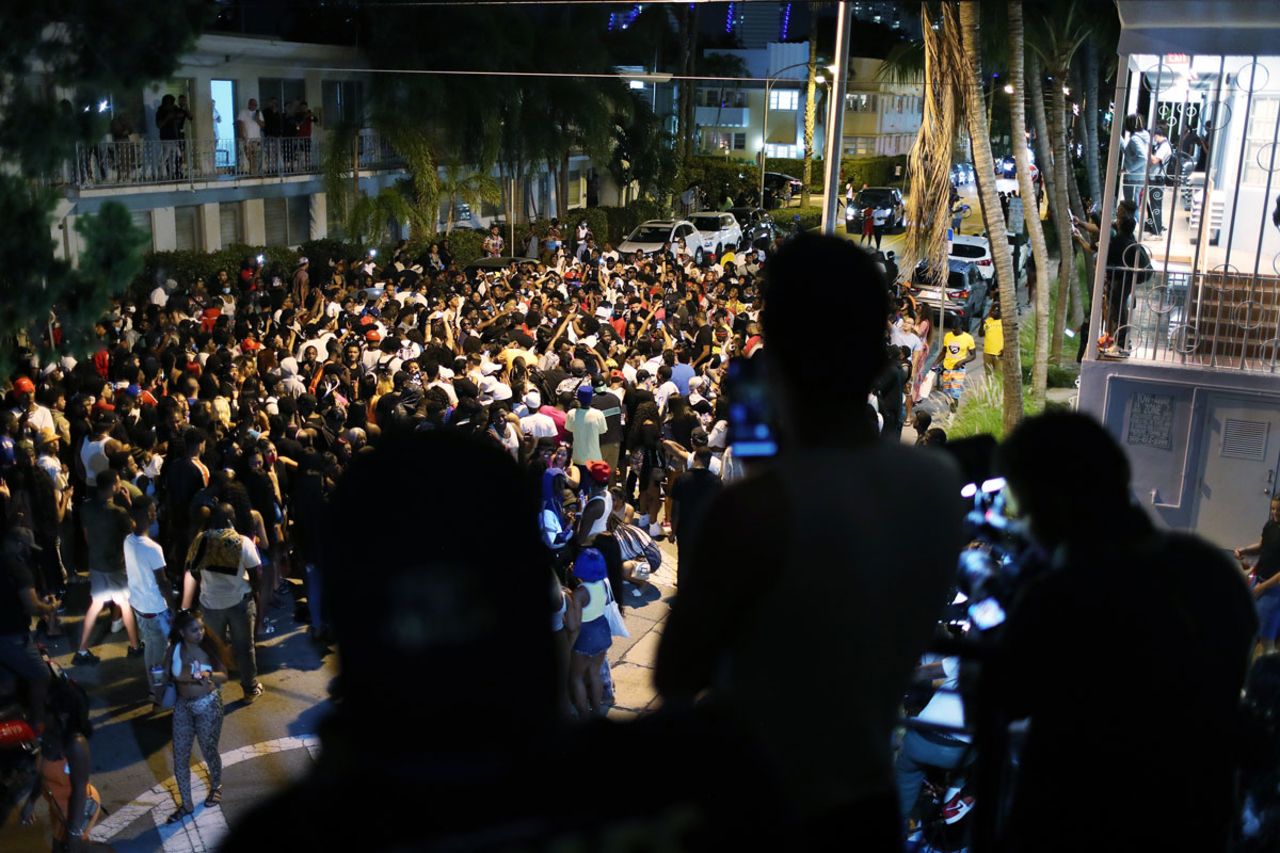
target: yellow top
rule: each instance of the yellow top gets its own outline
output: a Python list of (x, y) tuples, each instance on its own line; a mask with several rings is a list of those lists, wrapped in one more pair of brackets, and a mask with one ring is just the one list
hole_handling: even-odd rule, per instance
[(984, 343), (983, 352), (987, 355), (1001, 355), (1004, 343), (1002, 321), (996, 318), (989, 317), (984, 320)]
[(972, 353), (976, 350), (976, 343), (973, 337), (966, 331), (958, 335), (950, 331), (944, 338), (944, 351), (943, 366), (945, 370), (953, 370)]

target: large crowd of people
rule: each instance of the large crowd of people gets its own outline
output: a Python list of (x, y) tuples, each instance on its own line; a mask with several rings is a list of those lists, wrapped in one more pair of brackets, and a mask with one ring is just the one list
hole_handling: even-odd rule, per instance
[[(88, 732), (65, 682), (41, 655), (34, 637), (62, 634), (62, 602), (80, 584), (88, 605), (69, 668), (95, 667), (103, 613), (125, 630), (141, 696), (172, 712), (177, 823), (193, 813), (189, 760), (196, 741), (210, 770), (206, 808), (221, 802), (219, 746), (225, 684), (234, 676), (245, 705), (261, 695), (254, 644), (274, 632), (270, 605), (292, 594), (315, 642), (341, 644), (343, 713), (358, 715), (381, 686), (372, 680), (402, 659), (439, 677), (445, 697), (403, 684), (406, 718), (426, 726), (457, 724), (526, 734), (540, 719), (535, 712), (515, 723), (482, 697), (495, 659), (454, 660), (439, 649), (470, 647), (493, 625), (537, 624), (552, 637), (544, 684), (550, 719), (587, 721), (607, 714), (613, 693), (607, 651), (626, 630), (622, 609), (645, 600), (659, 571), (679, 593), (658, 659), (657, 686), (673, 709), (711, 690), (727, 700), (733, 729), (749, 736), (778, 790), (781, 820), (815, 845), (830, 834), (886, 850), (901, 836), (890, 742), (903, 689), (928, 642), (960, 548), (959, 478), (950, 464), (898, 445), (904, 423), (916, 425), (922, 445), (946, 442), (924, 409), (911, 413), (933, 332), (908, 295), (896, 297), (869, 256), (847, 243), (810, 237), (706, 258), (701, 267), (678, 245), (628, 257), (569, 228), (547, 238), (538, 261), (459, 266), (440, 245), (417, 257), (400, 248), (388, 257), (301, 259), (294, 271), (265, 268), (254, 258), (208, 282), (166, 280), (115, 301), (99, 325), (100, 348), (87, 357), (20, 358), (0, 421), (5, 583), (0, 590), (0, 661), (28, 684), (32, 721), (55, 755), (78, 756), (56, 788), (55, 838), (83, 839), (97, 817), (87, 771)], [(730, 439), (729, 363), (769, 353), (777, 420), (794, 464), (730, 488), (752, 463), (736, 459)], [(538, 593), (514, 622), (507, 610), (441, 613), (442, 600), (465, 607), (476, 579), (452, 577), (442, 565), (480, 566), (511, 594), (536, 572)], [(359, 557), (397, 570), (354, 581), (355, 543), (325, 527), (329, 512), (370, 513), (388, 524)], [(936, 348), (953, 374), (974, 357), (974, 339), (956, 329)], [(910, 546), (912, 516), (926, 512), (936, 535)], [(810, 571), (828, 565), (863, 566), (865, 576)], [(901, 570), (887, 587), (873, 569), (888, 560)], [(804, 697), (825, 690), (829, 709), (817, 714)], [(678, 574), (669, 564), (664, 538), (679, 546)], [(886, 483), (912, 482), (899, 501)], [(379, 630), (368, 630), (368, 613), (383, 614)], [(477, 548), (482, 537), (511, 548)]]

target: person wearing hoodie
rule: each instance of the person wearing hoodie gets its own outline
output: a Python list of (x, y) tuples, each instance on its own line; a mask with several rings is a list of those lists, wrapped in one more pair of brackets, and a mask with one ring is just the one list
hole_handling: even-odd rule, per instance
[(1141, 115), (1134, 113), (1125, 118), (1123, 128), (1125, 133), (1121, 163), (1124, 199), (1137, 205), (1148, 172), (1148, 153), (1150, 149), (1150, 137)]

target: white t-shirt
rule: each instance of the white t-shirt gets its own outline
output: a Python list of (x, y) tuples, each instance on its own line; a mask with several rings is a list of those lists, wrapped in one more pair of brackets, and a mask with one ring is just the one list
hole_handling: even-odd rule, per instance
[(168, 293), (162, 285), (159, 285), (151, 291), (149, 299), (151, 304), (163, 307), (166, 305), (169, 299)]
[(679, 394), (679, 389), (674, 382), (668, 380), (656, 389), (654, 393), (655, 401), (660, 412), (665, 412), (668, 399), (673, 395)]
[[(27, 422), (30, 427), (38, 431), (50, 430), (56, 432), (56, 426), (49, 408), (36, 404), (27, 411)], [(21, 418), (24, 413), (21, 408), (13, 408), (12, 412), (15, 417)]]
[(548, 414), (534, 413), (520, 418), (521, 431), (525, 434), (534, 438), (553, 437), (558, 436), (558, 430), (554, 421)]
[(131, 606), (140, 613), (155, 614), (165, 611), (168, 606), (155, 579), (154, 572), (165, 567), (166, 562), (162, 548), (149, 537), (130, 534), (124, 540), (124, 555)]
[(237, 116), (237, 121), (243, 125), (242, 133), (245, 139), (261, 139), (261, 128), (257, 120), (257, 111), (246, 108), (240, 111)]
[(238, 575), (229, 575), (211, 571), (201, 571), (200, 576), (200, 605), (206, 609), (226, 609), (239, 604), (252, 589), (248, 570), (256, 567), (261, 564), (257, 549), (250, 538), (241, 535), (241, 551)]
[[(960, 660), (956, 657), (943, 657), (940, 663), (946, 678), (917, 717), (918, 720), (942, 726), (960, 728), (965, 725), (964, 707), (962, 698), (958, 691), (960, 668)], [(966, 743), (971, 741), (971, 736), (956, 732), (941, 732), (946, 736)]]

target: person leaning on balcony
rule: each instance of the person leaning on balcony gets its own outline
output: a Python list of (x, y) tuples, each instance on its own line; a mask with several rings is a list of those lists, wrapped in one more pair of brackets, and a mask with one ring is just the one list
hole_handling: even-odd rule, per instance
[(264, 122), (256, 99), (250, 98), (247, 103), (247, 107), (237, 115), (235, 125), (237, 138), (240, 142), (240, 148), (247, 162), (247, 170), (251, 172), (257, 171)]

